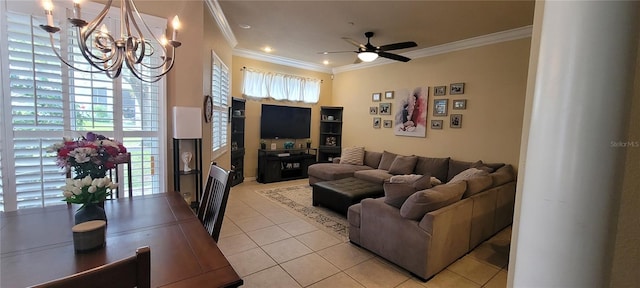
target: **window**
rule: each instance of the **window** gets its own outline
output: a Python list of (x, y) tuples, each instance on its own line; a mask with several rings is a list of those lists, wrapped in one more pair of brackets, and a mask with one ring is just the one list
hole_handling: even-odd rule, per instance
[(321, 81), (317, 79), (307, 78), (284, 74), (258, 71), (254, 69), (246, 68), (243, 71), (243, 95), (256, 98), (271, 98), (280, 101), (292, 101), (310, 103), (317, 103), (319, 99)]
[(230, 82), (229, 69), (212, 50), (212, 99), (213, 105), (212, 122), (212, 158), (214, 158), (226, 151), (227, 144), (228, 106), (230, 86)]
[[(144, 83), (132, 76), (128, 69), (123, 69), (121, 77), (111, 80), (103, 73), (88, 73), (66, 68), (55, 55), (50, 46), (49, 35), (37, 26), (47, 20), (35, 15), (42, 15), (41, 7), (34, 7), (33, 12), (24, 11), (27, 4), (14, 2), (9, 5), (8, 11), (2, 10), (3, 25), (0, 29), (2, 51), (0, 63), (4, 63), (2, 79), (3, 109), (5, 126), (0, 124), (2, 136), (0, 144), (0, 175), (16, 175), (11, 179), (0, 177), (1, 209), (10, 211), (22, 208), (64, 204), (59, 187), (64, 184), (65, 178), (62, 171), (55, 163), (55, 154), (46, 150), (53, 144), (61, 141), (63, 136), (77, 138), (91, 131), (122, 141), (132, 155), (132, 174), (134, 195), (164, 192), (164, 182), (158, 172), (165, 171), (160, 156), (166, 154), (163, 133), (165, 125), (163, 114), (165, 101), (164, 80), (154, 83)], [(63, 26), (64, 33), (56, 33), (54, 41), (62, 53), (70, 55), (72, 64), (89, 69), (75, 45), (75, 29)], [(109, 31), (116, 31), (120, 11), (116, 8), (110, 16)], [(166, 27), (166, 20), (157, 18), (147, 21), (150, 27)], [(120, 189), (126, 187), (127, 172), (121, 164)], [(159, 55), (154, 55), (149, 63), (160, 62)], [(92, 5), (101, 5), (86, 3), (87, 18)], [(158, 34), (164, 33), (164, 28), (154, 28)], [(16, 11), (12, 11), (12, 5), (16, 5)]]

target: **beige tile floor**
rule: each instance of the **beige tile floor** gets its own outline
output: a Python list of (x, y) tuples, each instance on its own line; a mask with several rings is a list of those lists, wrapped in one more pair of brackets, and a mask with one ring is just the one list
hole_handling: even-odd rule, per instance
[(437, 288), (454, 287), (459, 288), (506, 287), (510, 235), (511, 231), (509, 226), (433, 277), (427, 282), (423, 282), (401, 268), (365, 250), (320, 229), (305, 218), (292, 213), (255, 192), (259, 190), (307, 183), (307, 179), (266, 184), (248, 181), (232, 188), (230, 195), (218, 245), (245, 283), (243, 287), (315, 287), (389, 287), (418, 288), (422, 287)]

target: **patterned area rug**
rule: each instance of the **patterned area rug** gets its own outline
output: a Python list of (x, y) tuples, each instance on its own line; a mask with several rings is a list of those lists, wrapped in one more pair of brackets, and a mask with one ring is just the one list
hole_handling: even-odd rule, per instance
[(308, 185), (299, 185), (256, 191), (259, 194), (285, 207), (294, 212), (303, 216), (329, 231), (346, 241), (348, 238), (348, 223), (346, 218), (342, 215), (325, 208), (317, 206), (312, 206), (312, 187)]

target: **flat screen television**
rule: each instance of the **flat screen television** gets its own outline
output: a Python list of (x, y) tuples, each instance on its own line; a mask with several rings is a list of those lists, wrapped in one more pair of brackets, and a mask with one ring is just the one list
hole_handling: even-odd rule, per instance
[(262, 104), (261, 113), (260, 138), (265, 139), (301, 139), (310, 138), (311, 114), (311, 108), (301, 107), (284, 106), (278, 105)]

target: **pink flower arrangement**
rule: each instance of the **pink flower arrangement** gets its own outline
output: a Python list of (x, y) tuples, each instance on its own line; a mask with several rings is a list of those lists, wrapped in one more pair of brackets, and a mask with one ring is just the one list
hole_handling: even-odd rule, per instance
[(64, 138), (62, 143), (54, 144), (50, 149), (57, 152), (57, 159), (56, 161), (58, 166), (65, 169), (65, 173), (72, 169), (75, 174), (75, 179), (82, 179), (89, 175), (93, 179), (105, 177), (106, 171), (115, 167), (115, 160), (118, 156), (127, 152), (127, 149), (121, 143), (98, 134), (89, 131), (84, 137), (77, 139)]

